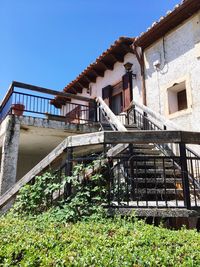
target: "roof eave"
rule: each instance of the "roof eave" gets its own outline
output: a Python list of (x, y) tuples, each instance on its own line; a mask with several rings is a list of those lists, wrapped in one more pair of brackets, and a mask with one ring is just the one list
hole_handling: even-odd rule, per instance
[(150, 29), (135, 40), (135, 45), (142, 47), (144, 49), (148, 47), (167, 33), (179, 25), (194, 14), (200, 9), (200, 1), (198, 0), (186, 0), (182, 4), (169, 14), (154, 25)]

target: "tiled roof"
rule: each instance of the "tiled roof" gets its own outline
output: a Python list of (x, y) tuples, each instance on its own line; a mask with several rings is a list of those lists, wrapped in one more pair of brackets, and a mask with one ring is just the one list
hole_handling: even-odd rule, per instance
[[(134, 38), (122, 37), (121, 37), (117, 40), (105, 51), (92, 63), (74, 80), (67, 85), (64, 89), (65, 92), (76, 94), (77, 93), (81, 93), (83, 88), (88, 88), (91, 82), (95, 82), (97, 77), (104, 77), (104, 72), (108, 69), (113, 71), (113, 67), (116, 62), (123, 62), (124, 60), (124, 56), (129, 52), (133, 53), (133, 49), (131, 47), (132, 42), (133, 44)], [(63, 99), (62, 98), (58, 96), (52, 102), (52, 104), (59, 106), (59, 100), (62, 104), (63, 103)]]
[[(125, 55), (129, 52), (133, 52), (131, 45), (134, 43), (135, 45), (140, 46), (144, 49), (160, 38), (165, 34), (191, 16), (200, 9), (200, 0), (183, 0), (180, 4), (176, 5), (172, 11), (167, 11), (166, 15), (161, 17), (158, 21), (153, 22), (151, 27), (148, 28), (146, 32), (141, 33), (141, 35), (136, 38), (121, 37), (116, 41), (91, 64), (74, 80), (67, 85), (64, 89), (65, 92), (74, 93), (76, 94), (77, 92), (81, 93), (83, 88), (88, 88), (90, 82), (95, 82), (97, 77), (103, 77), (106, 69), (112, 70), (114, 65), (118, 61), (123, 62)], [(60, 97), (58, 97), (53, 101), (54, 105), (56, 102), (58, 103)]]
[(200, 0), (182, 0), (180, 4), (178, 4), (171, 10), (167, 11), (165, 16), (159, 17), (161, 18), (157, 21), (153, 22), (151, 26), (146, 31), (142, 33), (136, 38), (135, 39), (135, 44), (144, 48), (148, 47), (150, 45), (157, 40), (163, 36), (168, 32), (190, 17), (200, 9)]
[[(94, 82), (95, 78), (94, 76), (98, 77), (99, 76), (103, 76), (103, 72), (107, 69), (112, 69), (114, 64), (118, 61), (123, 61), (124, 56), (129, 52), (133, 52), (130, 46), (133, 42), (134, 38), (121, 37), (117, 40), (105, 51), (92, 63), (74, 80), (70, 83), (64, 88), (64, 91), (67, 91), (79, 81), (83, 78), (83, 80), (85, 75), (91, 77), (92, 82), (93, 80)], [(93, 75), (92, 76), (90, 72), (95, 72), (98, 74), (98, 72), (102, 73), (102, 75)]]

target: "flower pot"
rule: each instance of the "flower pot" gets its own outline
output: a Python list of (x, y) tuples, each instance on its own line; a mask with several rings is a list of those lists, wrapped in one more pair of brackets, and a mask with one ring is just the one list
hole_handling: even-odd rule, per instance
[(12, 108), (14, 115), (21, 116), (23, 115), (23, 110), (24, 112), (25, 106), (22, 104), (13, 104)]

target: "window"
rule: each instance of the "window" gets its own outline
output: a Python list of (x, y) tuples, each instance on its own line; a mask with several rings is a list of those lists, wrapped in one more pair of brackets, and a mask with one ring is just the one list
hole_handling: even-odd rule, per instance
[(123, 97), (122, 93), (123, 89), (123, 84), (121, 80), (120, 82), (116, 84), (111, 88), (113, 88), (112, 91), (111, 101), (111, 105), (110, 107), (114, 114), (117, 115), (121, 113), (123, 109)]
[(178, 107), (178, 111), (185, 109), (187, 109), (187, 100), (186, 89), (183, 90), (177, 93), (177, 99)]
[(187, 94), (185, 82), (180, 82), (182, 83), (175, 83), (172, 87), (168, 88), (168, 100), (169, 114), (171, 114), (179, 111), (184, 110), (188, 108)]
[(119, 94), (112, 96), (111, 109), (115, 115), (117, 115), (121, 113), (123, 108), (122, 107), (122, 93), (119, 93)]

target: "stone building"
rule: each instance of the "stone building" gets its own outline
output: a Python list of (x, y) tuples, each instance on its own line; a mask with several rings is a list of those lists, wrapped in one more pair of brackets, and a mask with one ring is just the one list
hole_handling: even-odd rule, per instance
[[(0, 181), (0, 207), (9, 201), (11, 195), (15, 195), (23, 184), (27, 183), (36, 175), (51, 165), (51, 167), (59, 166), (66, 161), (65, 151), (70, 142), (72, 147), (83, 146), (85, 134), (79, 143), (75, 137), (71, 139), (72, 135), (106, 130), (105, 125), (109, 125), (113, 131), (133, 131), (133, 126), (130, 122), (134, 122), (134, 126), (141, 132), (141, 137), (148, 130), (160, 131), (165, 129), (166, 135), (162, 147), (158, 144), (157, 149), (166, 155), (163, 150), (171, 151), (169, 155), (183, 158), (182, 143), (190, 145), (185, 156), (186, 164), (189, 159), (188, 153), (194, 157), (196, 167), (188, 166), (188, 170), (183, 170), (185, 165), (176, 163), (173, 168), (179, 168), (183, 172), (187, 171), (190, 180), (186, 185), (183, 176), (181, 186), (174, 182), (175, 190), (183, 190), (188, 198), (189, 183), (193, 180), (193, 187), (189, 189), (195, 191), (189, 202), (185, 198), (183, 207), (191, 207), (191, 202), (195, 200), (195, 208), (200, 206), (197, 198), (200, 188), (200, 177), (197, 165), (200, 166), (198, 153), (200, 153), (199, 144), (200, 120), (199, 122), (200, 107), (200, 0), (184, 0), (171, 11), (170, 11), (138, 37), (121, 37), (84, 70), (78, 77), (66, 86), (62, 92), (57, 92), (52, 90), (15, 82), (14, 81), (1, 105), (0, 143), (2, 151)], [(84, 148), (85, 154), (102, 149), (92, 134), (85, 138), (88, 150)], [(23, 116), (17, 115), (15, 105), (21, 103), (24, 111)], [(181, 133), (179, 142), (173, 137), (167, 138), (172, 135), (168, 130), (175, 130), (176, 134)], [(148, 142), (148, 151), (157, 140), (144, 136)], [(173, 143), (179, 143), (180, 149), (177, 155), (177, 147)], [(179, 131), (194, 131), (190, 134), (184, 134)], [(108, 155), (115, 155), (119, 150), (114, 151)], [(166, 171), (163, 164), (162, 178)], [(165, 193), (173, 188), (165, 188)], [(96, 147), (91, 148), (90, 145), (95, 143)], [(20, 89), (15, 92), (15, 87)], [(143, 155), (148, 155), (142, 150)], [(127, 143), (121, 139), (121, 143)], [(170, 147), (165, 145), (171, 143)], [(134, 135), (137, 137), (137, 130)], [(88, 141), (90, 137), (92, 141)]]
[[(146, 105), (155, 112), (174, 122), (181, 129), (200, 131), (200, 125), (198, 121), (200, 110), (200, 95), (199, 91), (200, 85), (200, 10), (200, 6), (199, 1), (191, 1), (189, 0), (177, 5), (173, 11), (168, 11), (166, 16), (162, 17), (137, 38), (120, 38), (92, 64), (85, 69), (81, 74), (64, 89), (65, 92), (75, 92), (79, 94), (94, 98), (100, 95), (104, 100), (109, 95), (110, 103), (110, 108), (117, 114), (126, 110), (132, 99), (137, 102)], [(127, 82), (125, 75), (127, 71), (126, 69), (126, 63), (132, 63), (130, 71), (133, 75), (129, 77), (129, 93), (123, 93), (123, 82)], [(62, 106), (63, 114), (67, 114), (64, 106)], [(126, 97), (130, 98), (127, 101)]]

